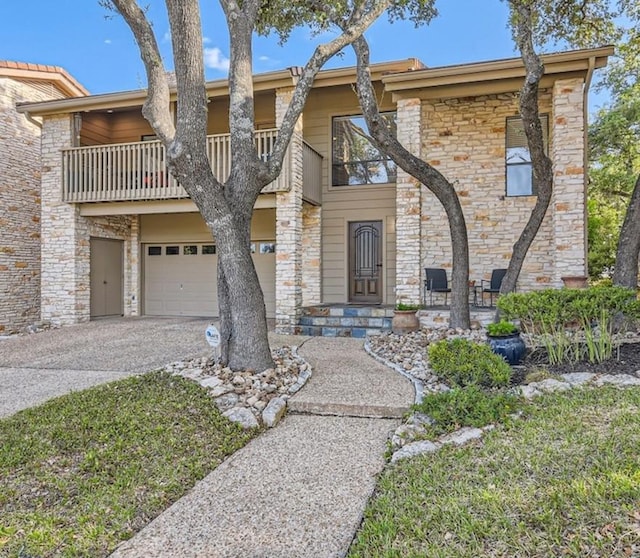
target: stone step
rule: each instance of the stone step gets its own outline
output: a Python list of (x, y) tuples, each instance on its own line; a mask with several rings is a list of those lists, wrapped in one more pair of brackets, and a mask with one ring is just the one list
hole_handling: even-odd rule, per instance
[(371, 418), (402, 418), (409, 410), (410, 406), (373, 405), (375, 404), (356, 404), (338, 403), (320, 402), (300, 401), (295, 398), (291, 398), (287, 403), (287, 413), (326, 416), (348, 417)]
[(300, 325), (295, 329), (299, 335), (333, 337), (344, 337), (363, 338), (374, 335), (378, 335), (383, 331), (387, 331), (391, 328), (375, 327), (351, 326), (337, 326), (315, 325)]
[(376, 306), (341, 306), (321, 305), (304, 308), (299, 323), (299, 333), (303, 335), (333, 337), (345, 337), (364, 338), (371, 335), (375, 335), (391, 329), (391, 323), (393, 316), (393, 308)]

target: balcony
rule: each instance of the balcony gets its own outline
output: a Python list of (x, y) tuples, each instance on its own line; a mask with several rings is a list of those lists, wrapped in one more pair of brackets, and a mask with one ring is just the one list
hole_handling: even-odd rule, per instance
[[(70, 203), (79, 203), (181, 199), (190, 197), (168, 171), (164, 148), (160, 140), (63, 149), (63, 170), (62, 201)], [(302, 144), (303, 174), (303, 199), (314, 204), (321, 204), (322, 156), (303, 140), (299, 142), (292, 141), (284, 157), (282, 171), (279, 177), (263, 189), (262, 193), (284, 192), (291, 190), (295, 146)], [(214, 175), (223, 182), (228, 178), (231, 163), (230, 134), (207, 136), (208, 153)], [(266, 161), (276, 140), (277, 130), (263, 130), (255, 133), (257, 151)]]

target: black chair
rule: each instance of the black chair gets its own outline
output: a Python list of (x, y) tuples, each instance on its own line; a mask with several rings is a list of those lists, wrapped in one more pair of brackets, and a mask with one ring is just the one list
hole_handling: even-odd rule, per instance
[(433, 306), (433, 293), (445, 293), (445, 306), (447, 303), (447, 297), (451, 290), (448, 285), (447, 275), (445, 269), (441, 268), (425, 268), (424, 294), (425, 304), (426, 302), (426, 293), (429, 292), (429, 306)]
[(502, 282), (507, 271), (507, 269), (493, 269), (490, 280), (481, 280), (481, 303), (484, 307), (484, 294), (488, 293), (490, 297), (489, 307), (493, 307), (493, 296), (500, 293)]

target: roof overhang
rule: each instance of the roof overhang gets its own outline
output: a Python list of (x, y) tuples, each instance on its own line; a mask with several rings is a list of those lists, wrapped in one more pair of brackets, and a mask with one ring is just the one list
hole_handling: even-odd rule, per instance
[[(481, 94), (515, 92), (521, 88), (526, 73), (521, 57), (500, 60), (423, 69), (407, 72), (388, 75), (382, 78), (386, 91), (392, 92), (395, 98), (416, 97), (424, 99), (462, 97)], [(540, 86), (544, 88), (550, 86), (555, 80), (576, 77), (586, 78), (591, 70), (604, 67), (614, 51), (612, 45), (598, 48), (577, 50), (541, 56), (544, 67), (544, 74)]]
[[(18, 112), (27, 112), (34, 116), (39, 116), (79, 112), (121, 109), (142, 106), (146, 99), (147, 91), (143, 90), (127, 91), (88, 96), (83, 98), (65, 99), (33, 103), (21, 103), (17, 105)], [(283, 70), (255, 75), (253, 80), (255, 94), (272, 92), (280, 88), (292, 87), (296, 84), (298, 68)], [(326, 87), (351, 84), (355, 82), (355, 67), (324, 70), (318, 73), (314, 82), (314, 88)], [(419, 60), (412, 58), (406, 60), (374, 64), (371, 67), (373, 81), (380, 81), (384, 76), (392, 73), (405, 72), (425, 67)], [(228, 96), (228, 79), (221, 79), (205, 83), (208, 98), (212, 98)], [(176, 100), (176, 93), (175, 88), (172, 92), (172, 100)]]
[(7, 77), (18, 80), (25, 81), (37, 81), (50, 83), (56, 87), (61, 93), (67, 97), (83, 97), (89, 95), (89, 91), (62, 68), (55, 66), (6, 61), (0, 61), (0, 77)]

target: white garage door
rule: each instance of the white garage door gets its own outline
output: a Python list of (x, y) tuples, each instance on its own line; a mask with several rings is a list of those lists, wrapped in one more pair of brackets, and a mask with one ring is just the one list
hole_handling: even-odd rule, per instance
[[(217, 291), (217, 258), (215, 245), (202, 243), (173, 243), (169, 244), (143, 244), (144, 256), (144, 278), (145, 314), (160, 316), (202, 316), (209, 317), (218, 315)], [(253, 243), (253, 259), (264, 294), (267, 316), (275, 317), (275, 242), (258, 241)]]

